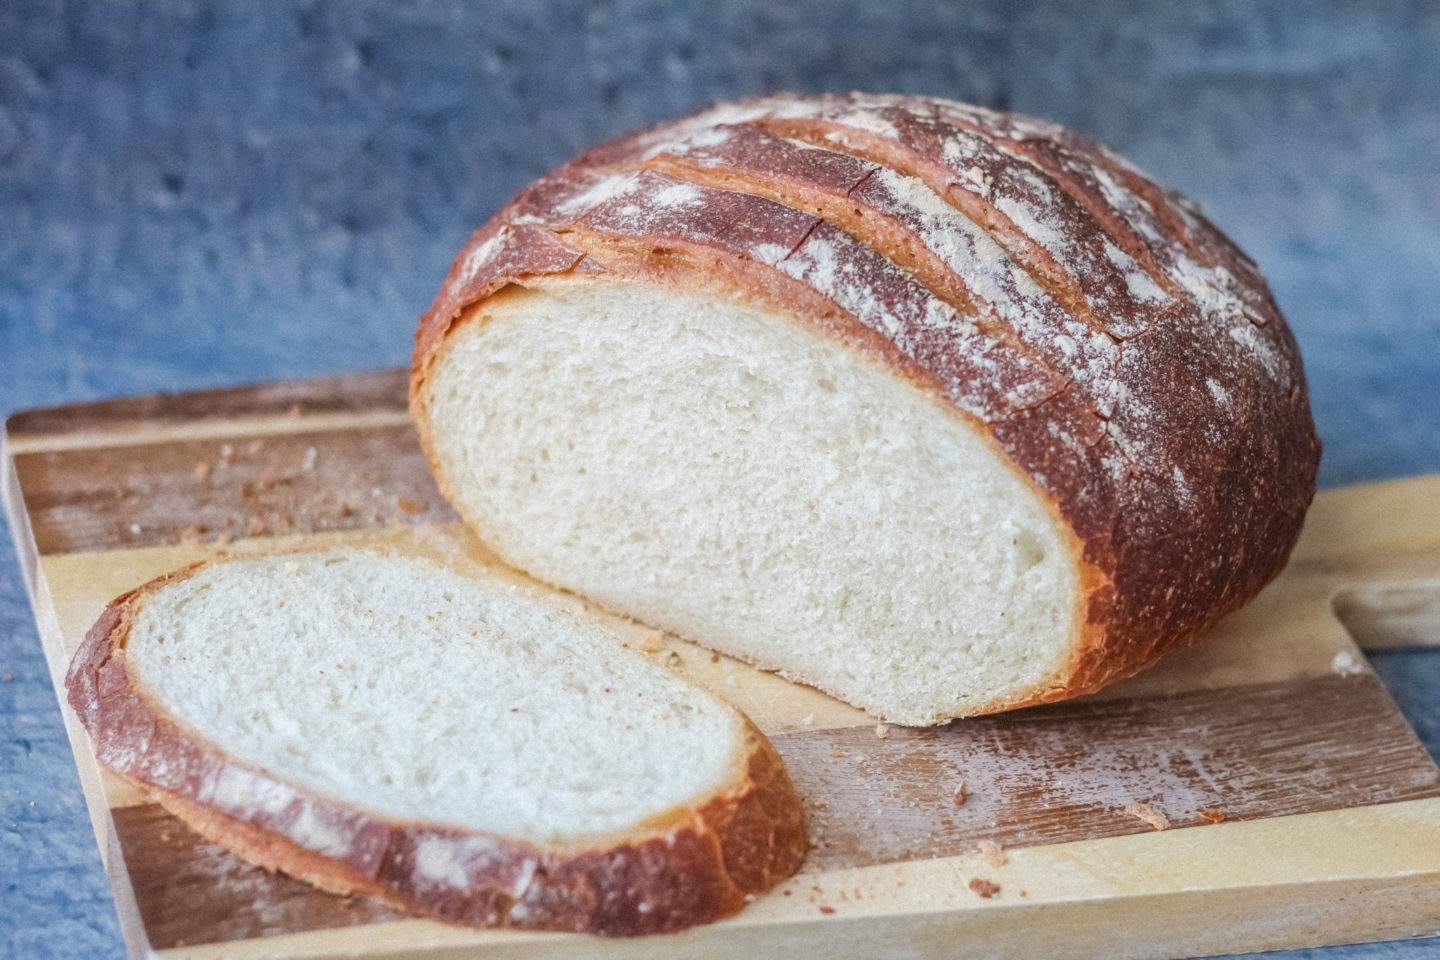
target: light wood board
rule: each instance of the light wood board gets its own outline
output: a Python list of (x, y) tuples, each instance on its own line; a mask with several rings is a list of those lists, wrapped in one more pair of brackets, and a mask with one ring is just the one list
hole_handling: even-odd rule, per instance
[[(199, 838), (143, 795), (97, 767), (85, 732), (66, 707), (73, 748), (127, 940), (136, 957), (761, 957), (1178, 956), (1440, 934), (1440, 775), (1340, 622), (1369, 643), (1423, 644), (1440, 638), (1440, 476), (1322, 492), (1288, 570), (1254, 603), (1222, 623), (1207, 639), (1142, 676), (1078, 701), (919, 731), (885, 726), (827, 697), (669, 637), (654, 654), (743, 707), (774, 740), (807, 802), (811, 851), (802, 873), (731, 920), (674, 936), (617, 942), (582, 936), (473, 931), (402, 917), (373, 900), (331, 896), (249, 865)], [(84, 632), (110, 598), (158, 574), (204, 556), (341, 542), (376, 543), (529, 582), (497, 566), (438, 496), (407, 421), (402, 371), (367, 374), (17, 413), (7, 424), (4, 495), (56, 686)], [(1166, 814), (1172, 826), (1161, 833), (1126, 811), (1138, 801)], [(1008, 860), (996, 866), (977, 852), (981, 839), (1000, 843)], [(637, 646), (648, 630), (611, 618), (626, 641)], [(970, 888), (977, 878), (1000, 888), (986, 899)]]

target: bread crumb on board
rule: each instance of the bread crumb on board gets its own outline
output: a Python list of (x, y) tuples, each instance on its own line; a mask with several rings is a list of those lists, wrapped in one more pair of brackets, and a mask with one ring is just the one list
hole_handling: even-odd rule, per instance
[(1342, 676), (1353, 676), (1360, 675), (1366, 672), (1363, 663), (1351, 650), (1345, 649), (1336, 653), (1331, 662), (1330, 668), (1333, 673)]
[(1149, 824), (1152, 828), (1158, 831), (1167, 830), (1170, 826), (1170, 821), (1164, 813), (1143, 802), (1136, 802), (1128, 806), (1125, 811), (1129, 815)]
[(952, 794), (952, 803), (956, 806), (961, 806), (965, 804), (969, 791), (965, 780), (961, 779)]
[(984, 878), (976, 877), (970, 880), (968, 884), (968, 888), (982, 898), (989, 899), (1001, 890), (1001, 886)]
[(990, 866), (997, 868), (1004, 865), (1008, 862), (1008, 858), (999, 843), (988, 839), (979, 841), (978, 850)]
[(887, 725), (883, 723), (880, 723), (876, 725), (874, 732), (877, 738), (882, 739), (888, 738), (889, 734), (889, 729)]
[(259, 492), (269, 492), (281, 486), (293, 483), (295, 477), (289, 474), (272, 468), (265, 468), (255, 482), (253, 488), (248, 484), (241, 487), (247, 495)]
[(1200, 812), (1200, 816), (1206, 823), (1213, 824), (1217, 824), (1225, 821), (1226, 816), (1222, 811), (1211, 809), (1213, 810), (1204, 810)]

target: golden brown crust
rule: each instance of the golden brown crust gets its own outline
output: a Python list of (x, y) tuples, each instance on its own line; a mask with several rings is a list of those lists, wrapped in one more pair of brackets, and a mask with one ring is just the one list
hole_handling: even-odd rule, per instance
[(235, 853), (244, 860), (270, 871), (279, 871), (307, 882), (322, 890), (341, 896), (364, 895), (386, 899), (402, 910), (406, 906), (395, 900), (384, 886), (350, 866), (307, 849), (280, 835), (240, 818), (229, 816), (184, 795), (131, 779), (131, 783), (137, 786), (165, 809), (181, 819), (200, 836)]
[(411, 407), (443, 491), (449, 486), (432, 452), (422, 394), (442, 339), (504, 287), (590, 277), (664, 284), (762, 299), (794, 318), (857, 346), (948, 403), (1038, 488), (1076, 538), (1085, 612), (1068, 671), (1017, 701), (992, 702), (982, 713), (1083, 694), (1141, 670), (1255, 595), (1285, 564), (1313, 494), (1319, 455), (1298, 348), (1254, 264), (1180, 197), (1162, 190), (1106, 148), (1054, 126), (936, 98), (778, 96), (722, 106), (601, 145), (533, 184), (474, 236), (419, 326), (411, 386)]
[(67, 698), (91, 736), (100, 762), (140, 786), (204, 837), (267, 869), (279, 869), (331, 892), (378, 895), (400, 908), (458, 924), (585, 932), (614, 937), (669, 932), (727, 916), (798, 869), (805, 847), (802, 806), (776, 751), (748, 719), (748, 749), (733, 784), (695, 809), (667, 814), (664, 826), (618, 832), (583, 850), (545, 849), (516, 839), (433, 824), (395, 821), (286, 782), (237, 761), (169, 715), (127, 673), (125, 647), (134, 618), (149, 596), (207, 566), (199, 563), (152, 581), (112, 602), (91, 629), (66, 674)]

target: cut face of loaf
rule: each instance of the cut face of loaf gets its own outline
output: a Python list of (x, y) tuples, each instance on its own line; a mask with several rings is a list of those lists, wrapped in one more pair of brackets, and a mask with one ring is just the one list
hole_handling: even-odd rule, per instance
[(925, 723), (1084, 694), (1146, 667), (1252, 597), (1284, 566), (1312, 497), (1319, 455), (1298, 348), (1255, 265), (1189, 204), (1104, 147), (1049, 124), (934, 98), (855, 95), (840, 97), (778, 96), (724, 105), (601, 145), (535, 182), (471, 238), (417, 332), (410, 403), (439, 484), (483, 539), (528, 571), (636, 617), (822, 687), (891, 721)]
[(799, 803), (772, 748), (738, 711), (621, 646), (609, 632), (507, 585), (459, 576), (428, 562), (350, 551), (244, 559), (182, 571), (116, 601), (88, 638), (68, 677), (71, 701), (93, 736), (101, 762), (145, 787), (209, 838), (264, 866), (286, 870), (330, 890), (379, 894), (406, 908), (465, 923), (625, 934), (671, 930), (727, 915), (796, 868), (804, 844)]
[(492, 299), (482, 317), (456, 331), (434, 367), (425, 401), (439, 473), (472, 526), (504, 556), (544, 580), (569, 586), (607, 606), (809, 683), (898, 723), (923, 724), (1018, 699), (1063, 671), (1074, 654), (1083, 613), (1074, 539), (1038, 490), (975, 428), (881, 364), (770, 309), (636, 283), (557, 284)]

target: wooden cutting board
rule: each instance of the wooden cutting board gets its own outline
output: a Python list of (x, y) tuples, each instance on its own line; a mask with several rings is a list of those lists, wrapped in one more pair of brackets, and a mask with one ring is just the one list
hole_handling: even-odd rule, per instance
[[(1440, 476), (1330, 491), (1319, 495), (1290, 567), (1254, 604), (1227, 619), (1202, 643), (1141, 676), (1087, 699), (927, 730), (887, 727), (827, 697), (670, 638), (654, 653), (740, 705), (774, 739), (807, 803), (812, 849), (802, 873), (731, 920), (670, 937), (614, 942), (584, 936), (471, 931), (407, 918), (367, 898), (338, 898), (251, 866), (199, 838), (137, 791), (98, 768), (85, 732), (65, 707), (71, 740), (127, 940), (135, 956), (190, 957), (866, 957), (1070, 956), (1165, 957), (1434, 934), (1440, 930), (1440, 774), (1361, 656), (1337, 614), (1363, 639), (1426, 643), (1440, 635)], [(321, 543), (378, 542), (466, 567), (495, 565), (438, 495), (409, 425), (400, 370), (17, 413), (7, 424), (5, 498), (56, 688), (71, 654), (108, 599), (160, 573), (205, 556)], [(1169, 819), (1163, 832), (1133, 814), (1139, 802)], [(1005, 862), (978, 853), (982, 839), (1001, 845)], [(639, 642), (646, 630), (617, 620), (623, 636)]]

